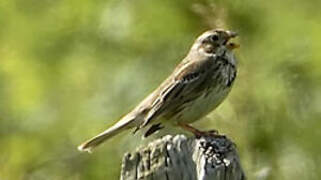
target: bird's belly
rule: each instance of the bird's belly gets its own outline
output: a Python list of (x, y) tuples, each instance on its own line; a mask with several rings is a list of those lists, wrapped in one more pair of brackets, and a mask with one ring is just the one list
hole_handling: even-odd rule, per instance
[(220, 89), (222, 87), (215, 87), (208, 95), (204, 94), (195, 100), (186, 104), (184, 109), (173, 118), (178, 122), (191, 123), (198, 120), (209, 113), (210, 112), (214, 109), (225, 99), (228, 94), (230, 90), (230, 88)]

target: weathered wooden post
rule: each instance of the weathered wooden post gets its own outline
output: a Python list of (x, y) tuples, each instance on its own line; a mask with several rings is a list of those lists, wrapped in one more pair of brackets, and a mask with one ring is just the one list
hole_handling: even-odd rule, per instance
[(193, 137), (187, 138), (183, 135), (172, 136), (168, 135), (160, 139), (154, 141), (145, 147), (141, 147), (135, 152), (126, 154), (123, 159), (121, 175), (121, 180), (245, 180), (245, 176), (240, 163), (239, 158), (234, 145), (230, 140), (224, 137), (202, 137), (198, 139)]

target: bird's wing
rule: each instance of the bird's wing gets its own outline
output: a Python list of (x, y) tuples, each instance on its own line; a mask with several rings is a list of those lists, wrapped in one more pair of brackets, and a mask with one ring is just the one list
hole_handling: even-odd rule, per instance
[(209, 63), (208, 61), (199, 61), (195, 62), (192, 62), (184, 64), (173, 72), (172, 77), (165, 82), (165, 85), (160, 87), (155, 95), (158, 98), (153, 98), (153, 102), (151, 104), (150, 109), (146, 116), (145, 115), (144, 121), (139, 128), (146, 126), (150, 121), (156, 118), (160, 115), (167, 112), (177, 108), (187, 102), (194, 100), (202, 94), (202, 91), (195, 91), (196, 87), (202, 89), (203, 83), (206, 79), (206, 75), (207, 71), (205, 70)]

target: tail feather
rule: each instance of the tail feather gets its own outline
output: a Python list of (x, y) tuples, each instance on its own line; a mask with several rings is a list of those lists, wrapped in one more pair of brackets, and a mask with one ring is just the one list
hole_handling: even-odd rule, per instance
[(133, 119), (128, 119), (128, 117), (124, 117), (124, 118), (114, 125), (103, 132), (86, 141), (80, 145), (78, 146), (78, 150), (81, 151), (92, 152), (92, 149), (104, 142), (110, 138), (118, 134), (124, 130), (128, 129), (132, 127), (130, 124), (135, 120)]

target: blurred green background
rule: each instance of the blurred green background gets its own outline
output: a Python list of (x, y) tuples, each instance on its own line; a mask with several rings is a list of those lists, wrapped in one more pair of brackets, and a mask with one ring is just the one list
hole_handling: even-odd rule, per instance
[(222, 27), (239, 32), (241, 48), (236, 51), (239, 62), (239, 71), (237, 80), (229, 97), (218, 109), (203, 120), (194, 124), (198, 127), (205, 129), (212, 127), (229, 136), (237, 145), (244, 168), (249, 179), (291, 180), (295, 179), (308, 180), (321, 179), (321, 12), (321, 0), (295, 0), (272, 1), (256, 0), (163, 0), (159, 1), (141, 0), (64, 0), (0, 0), (0, 176), (0, 180), (31, 179), (119, 179), (121, 160), (124, 153), (133, 149), (143, 143), (140, 138), (128, 132), (116, 137), (101, 147), (93, 154), (80, 153), (75, 149), (78, 144), (113, 124), (123, 115), (130, 110), (162, 81), (185, 55), (196, 37), (205, 30), (217, 27)]

